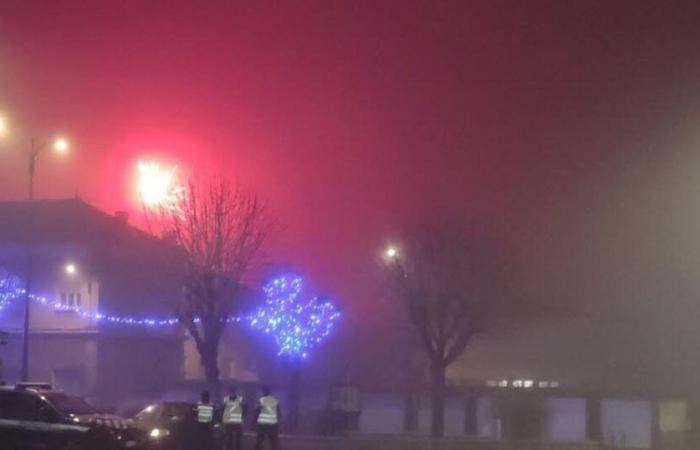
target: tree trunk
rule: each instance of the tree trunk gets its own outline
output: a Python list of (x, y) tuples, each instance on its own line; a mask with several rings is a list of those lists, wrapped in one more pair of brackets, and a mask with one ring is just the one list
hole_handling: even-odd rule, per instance
[(299, 430), (301, 403), (301, 368), (297, 363), (292, 363), (290, 373), (289, 407), (289, 417), (288, 421), (289, 427), (289, 432), (292, 434), (297, 434)]
[(431, 367), (431, 435), (434, 437), (442, 437), (444, 434), (444, 412), (446, 381), (446, 366), (442, 363), (433, 363)]
[(205, 342), (201, 351), (201, 359), (205, 372), (205, 379), (207, 388), (210, 392), (213, 401), (218, 401), (220, 398), (220, 387), (218, 363), (218, 345), (211, 342)]

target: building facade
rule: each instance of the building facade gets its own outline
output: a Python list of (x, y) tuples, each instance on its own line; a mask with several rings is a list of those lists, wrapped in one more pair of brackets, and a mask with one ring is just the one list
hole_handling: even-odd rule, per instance
[[(109, 215), (77, 199), (0, 203), (0, 267), (31, 294), (29, 332), (29, 380), (50, 381), (58, 388), (92, 398), (98, 403), (109, 404), (126, 395), (163, 391), (183, 378), (182, 333), (178, 326), (139, 325), (128, 323), (128, 319), (150, 319), (174, 317), (181, 294), (177, 251), (171, 245), (129, 225), (125, 214)], [(14, 382), (21, 377), (22, 333), (25, 297), (11, 299), (0, 312), (0, 329), (9, 333), (8, 344), (0, 349), (6, 382)]]

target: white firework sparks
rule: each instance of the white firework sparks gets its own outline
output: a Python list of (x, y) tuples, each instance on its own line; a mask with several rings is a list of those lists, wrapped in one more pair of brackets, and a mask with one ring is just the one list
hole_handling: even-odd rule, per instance
[(158, 163), (150, 161), (139, 161), (138, 166), (139, 175), (138, 186), (139, 195), (143, 203), (146, 208), (162, 208), (168, 211), (179, 211), (181, 202), (184, 194), (184, 187), (179, 183), (177, 175), (177, 166), (167, 169), (161, 167)]

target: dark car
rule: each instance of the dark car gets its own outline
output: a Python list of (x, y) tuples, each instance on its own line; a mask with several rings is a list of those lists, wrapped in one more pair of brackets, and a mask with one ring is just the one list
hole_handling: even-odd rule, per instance
[[(161, 450), (181, 450), (197, 448), (197, 435), (195, 415), (196, 404), (187, 402), (160, 402), (150, 405), (134, 416), (134, 420), (137, 426), (148, 436), (149, 448)], [(220, 442), (220, 430), (218, 425), (214, 427), (215, 439)]]
[(57, 450), (92, 450), (96, 449), (115, 450), (129, 449), (134, 450), (143, 448), (145, 441), (145, 435), (129, 421), (115, 416), (101, 414), (93, 407), (79, 397), (61, 392), (18, 386), (18, 387), (0, 387), (0, 442), (3, 450), (32, 450), (36, 449)]

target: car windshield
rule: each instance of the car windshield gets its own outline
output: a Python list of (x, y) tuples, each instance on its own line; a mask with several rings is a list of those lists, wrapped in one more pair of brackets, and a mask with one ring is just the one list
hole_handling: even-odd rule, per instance
[(187, 417), (192, 413), (193, 405), (186, 403), (170, 403), (164, 405), (163, 418), (167, 420), (182, 420)]
[(159, 411), (158, 405), (150, 405), (135, 415), (134, 418), (139, 421), (152, 421), (156, 419), (156, 415)]
[(97, 410), (80, 397), (70, 395), (63, 393), (57, 393), (46, 393), (42, 395), (60, 411), (65, 414), (85, 415), (97, 413)]

